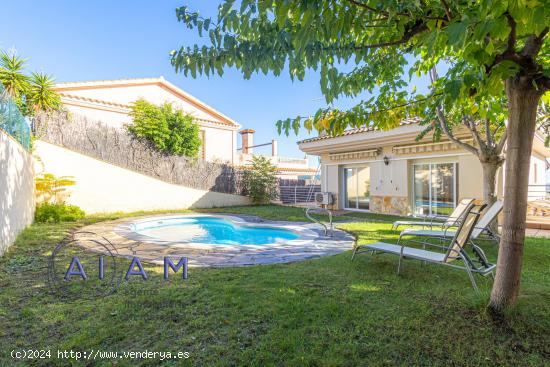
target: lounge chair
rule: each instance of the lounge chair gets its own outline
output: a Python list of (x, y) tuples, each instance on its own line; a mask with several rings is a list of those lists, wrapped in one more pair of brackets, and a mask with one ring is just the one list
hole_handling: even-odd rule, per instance
[[(455, 226), (459, 225), (461, 220), (469, 206), (475, 200), (470, 198), (466, 198), (461, 200), (457, 207), (453, 211), (450, 216), (446, 217), (442, 216), (427, 216), (422, 218), (430, 219), (427, 221), (395, 221), (392, 226), (392, 229), (396, 229), (400, 226), (416, 226), (429, 227), (431, 230), (435, 227), (439, 227), (444, 229)], [(443, 222), (440, 220), (446, 220)]]
[[(399, 256), (398, 270), (397, 271), (399, 275), (402, 267), (403, 259), (413, 259), (436, 264), (448, 266), (453, 268), (465, 270), (468, 274), (474, 289), (478, 293), (478, 288), (473, 274), (479, 274), (483, 276), (492, 275), (496, 265), (489, 262), (481, 249), (474, 244), (474, 253), (478, 259), (472, 259), (466, 252), (464, 248), (467, 243), (485, 205), (475, 205), (471, 204), (468, 208), (464, 219), (459, 226), (453, 238), (445, 245), (438, 245), (433, 243), (414, 240), (404, 241), (400, 241), (397, 245), (381, 242), (356, 247), (352, 256), (352, 261), (356, 254), (365, 251), (371, 251), (373, 255), (376, 253), (387, 253)], [(424, 249), (404, 246), (409, 243), (418, 244), (422, 245)], [(425, 250), (426, 247), (431, 247), (438, 251)], [(463, 265), (456, 264), (456, 260), (462, 260)], [(439, 239), (444, 241), (447, 239)]]
[[(492, 230), (490, 226), (493, 221), (495, 220), (502, 210), (503, 206), (502, 200), (498, 200), (490, 206), (481, 216), (470, 236), (470, 241), (474, 242), (479, 239), (492, 240), (498, 244), (500, 240), (499, 235)], [(405, 236), (430, 237), (435, 238), (451, 238), (455, 236), (456, 231), (446, 228), (443, 230), (406, 229), (401, 232), (399, 239)]]

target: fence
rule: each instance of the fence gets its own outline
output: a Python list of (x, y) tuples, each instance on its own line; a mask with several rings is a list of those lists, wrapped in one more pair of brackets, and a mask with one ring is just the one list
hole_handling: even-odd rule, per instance
[(529, 185), (528, 188), (528, 200), (550, 200), (550, 185), (546, 184), (547, 185), (541, 184), (543, 185)]
[(28, 122), (21, 113), (18, 107), (15, 103), (9, 96), (0, 84), (0, 128), (18, 141), (26, 150), (30, 150), (30, 127)]
[(286, 185), (284, 186), (279, 186), (279, 200), (284, 204), (300, 204), (313, 203), (315, 200), (315, 193), (322, 191), (320, 185), (296, 185), (290, 186)]
[(123, 129), (108, 126), (100, 121), (93, 121), (79, 115), (63, 113), (37, 115), (35, 122), (36, 136), (45, 141), (100, 160), (121, 167), (170, 183), (198, 189), (234, 194), (243, 194), (242, 173), (233, 169), (231, 165), (184, 157), (167, 155), (159, 152), (146, 142), (134, 138)]

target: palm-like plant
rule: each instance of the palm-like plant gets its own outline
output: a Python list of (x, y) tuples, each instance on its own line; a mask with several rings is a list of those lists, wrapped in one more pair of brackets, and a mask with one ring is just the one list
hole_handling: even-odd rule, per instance
[(23, 102), (23, 98), (28, 91), (30, 86), (29, 83), (29, 78), (23, 72), (26, 60), (21, 58), (14, 52), (9, 53), (2, 51), (0, 54), (0, 82), (3, 86), (6, 93), (12, 97), (20, 106)]
[(29, 112), (37, 113), (41, 111), (47, 112), (60, 109), (61, 105), (60, 95), (54, 90), (55, 83), (53, 78), (47, 74), (32, 72), (30, 79), (30, 85), (26, 102), (30, 111)]

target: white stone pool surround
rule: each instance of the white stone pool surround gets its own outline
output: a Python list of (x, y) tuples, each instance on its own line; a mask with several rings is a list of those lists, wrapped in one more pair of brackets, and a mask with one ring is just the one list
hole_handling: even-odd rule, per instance
[[(176, 259), (187, 256), (189, 267), (231, 267), (294, 262), (324, 256), (332, 255), (346, 251), (352, 250), (355, 240), (353, 236), (346, 232), (335, 229), (332, 237), (326, 237), (322, 228), (319, 224), (303, 222), (272, 221), (255, 216), (231, 214), (201, 213), (188, 213), (184, 214), (167, 214), (128, 218), (96, 223), (79, 229), (79, 232), (92, 232), (97, 238), (104, 237), (112, 244), (114, 255), (127, 258), (137, 257), (142, 261), (162, 264), (166, 256)], [(236, 225), (243, 226), (266, 227), (290, 230), (300, 235), (297, 239), (281, 241), (269, 244), (257, 245), (233, 245), (207, 244), (160, 240), (142, 235), (135, 231), (136, 224), (186, 217), (211, 217), (220, 218), (231, 222)], [(78, 244), (92, 251), (105, 253), (105, 247), (90, 241), (84, 241), (91, 236), (75, 234), (75, 239), (82, 239)]]

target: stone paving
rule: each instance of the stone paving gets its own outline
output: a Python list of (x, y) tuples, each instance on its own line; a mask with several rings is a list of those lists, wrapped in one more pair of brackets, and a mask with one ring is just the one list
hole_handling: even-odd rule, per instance
[[(259, 217), (244, 215), (219, 215), (212, 213), (212, 215), (246, 223), (254, 223), (300, 231), (301, 236), (296, 240), (258, 246), (252, 245), (202, 245), (172, 242), (161, 242), (145, 238), (130, 230), (132, 223), (143, 220), (163, 218), (171, 215), (165, 215), (128, 218), (98, 223), (81, 228), (75, 235), (79, 245), (96, 252), (108, 253), (103, 245), (87, 240), (91, 238), (108, 245), (114, 255), (128, 258), (137, 257), (142, 261), (162, 264), (165, 256), (169, 256), (174, 258), (187, 257), (189, 267), (229, 267), (292, 262), (340, 253), (352, 249), (355, 242), (354, 236), (340, 230), (334, 230), (332, 237), (325, 237), (322, 229), (318, 224), (303, 222), (286, 222), (265, 220)], [(94, 235), (81, 233), (90, 231)], [(186, 216), (179, 214), (175, 214), (171, 216)], [(104, 237), (109, 243), (98, 236)]]

